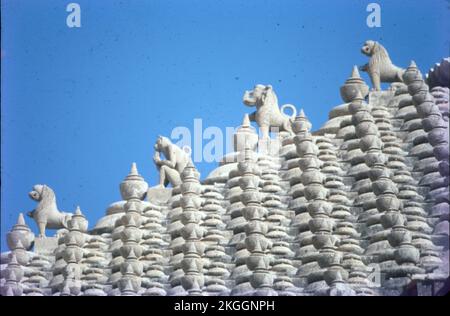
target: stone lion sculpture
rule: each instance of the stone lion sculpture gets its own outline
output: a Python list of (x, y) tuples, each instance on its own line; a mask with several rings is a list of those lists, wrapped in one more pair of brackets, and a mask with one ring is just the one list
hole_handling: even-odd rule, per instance
[(46, 185), (38, 184), (33, 187), (33, 191), (29, 192), (29, 197), (33, 200), (38, 202), (37, 207), (33, 211), (26, 213), (29, 217), (33, 218), (37, 225), (39, 230), (39, 237), (46, 237), (45, 232), (46, 228), (52, 229), (56, 229), (67, 228), (68, 222), (71, 218), (72, 214), (59, 211), (57, 207), (55, 194), (53, 190)]
[[(278, 103), (278, 99), (271, 85), (265, 85), (257, 84), (252, 91), (246, 91), (243, 97), (243, 103), (246, 105), (251, 107), (256, 106), (256, 111), (249, 115), (250, 120), (256, 122), (261, 130), (262, 138), (265, 139), (269, 137), (270, 128), (275, 127), (279, 129), (279, 131), (286, 131), (292, 133), (291, 120), (295, 118), (296, 114), (296, 108), (290, 104), (283, 105), (280, 110)], [(291, 108), (294, 113), (290, 117), (282, 113), (285, 108)]]
[(405, 70), (394, 65), (391, 60), (386, 49), (382, 45), (375, 41), (367, 40), (361, 50), (362, 53), (370, 57), (369, 63), (365, 64), (366, 65), (360, 67), (360, 70), (367, 72), (370, 77), (375, 91), (381, 91), (381, 82), (403, 82), (402, 76)]
[[(187, 152), (172, 143), (167, 137), (159, 136), (154, 146), (155, 152), (153, 159), (156, 166), (160, 174), (159, 186), (166, 187), (170, 183), (173, 188), (181, 184), (181, 174), (187, 164), (191, 161), (190, 157)], [(162, 153), (167, 160), (161, 160), (160, 154)]]

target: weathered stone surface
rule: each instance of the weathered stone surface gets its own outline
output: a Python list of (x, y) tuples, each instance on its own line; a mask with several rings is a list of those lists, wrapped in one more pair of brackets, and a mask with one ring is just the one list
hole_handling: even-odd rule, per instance
[[(258, 295), (402, 295), (412, 287), (419, 293), (433, 295), (444, 294), (442, 285), (448, 276), (449, 199), (448, 194), (448, 110), (448, 87), (434, 86), (431, 93), (414, 62), (404, 71), (392, 65), (387, 55), (379, 61), (371, 60), (367, 68), (376, 90), (380, 82), (397, 80), (388, 91), (367, 91), (365, 84), (355, 71), (340, 92), (347, 103), (332, 109), (327, 123), (316, 132), (311, 132), (312, 125), (302, 110), (293, 118), (282, 114), (271, 86), (257, 86), (243, 97), (247, 105), (257, 107), (257, 111), (244, 119), (235, 136), (237, 143), (233, 152), (224, 156), (218, 166), (202, 181), (187, 152), (161, 137), (155, 146), (154, 161), (160, 173), (159, 186), (149, 188), (135, 164), (120, 185), (121, 200), (108, 206), (105, 214), (90, 231), (80, 208), (67, 217), (58, 211), (54, 195), (47, 186), (36, 186), (30, 195), (41, 204), (46, 223), (41, 222), (40, 233), (51, 226), (59, 229), (55, 237), (35, 238), (22, 215), (6, 237), (10, 251), (1, 254), (0, 285), (2, 295), (59, 296)], [(260, 139), (248, 120), (255, 120), (260, 128), (277, 127), (282, 129), (278, 139)], [(374, 59), (381, 49), (380, 44), (368, 42), (363, 50)], [(427, 82), (438, 83), (445, 72), (436, 65)], [(381, 283), (373, 283), (374, 273), (381, 273)], [(377, 67), (382, 67), (381, 76), (377, 78)], [(259, 146), (271, 149), (264, 153)]]
[(41, 237), (37, 237), (35, 240), (35, 246), (34, 251), (36, 254), (45, 255), (52, 255), (56, 249), (58, 245), (58, 238), (56, 237), (44, 237), (46, 238)]

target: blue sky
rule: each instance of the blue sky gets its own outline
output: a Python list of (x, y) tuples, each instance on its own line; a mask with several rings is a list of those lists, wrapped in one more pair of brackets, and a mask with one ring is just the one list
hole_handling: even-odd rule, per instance
[[(225, 1), (140, 0), (77, 1), (81, 7), (81, 28), (67, 28), (66, 23), (68, 0), (2, 0), (1, 171), (1, 247), (5, 251), (5, 235), (15, 222), (19, 212), (26, 212), (34, 208), (36, 204), (26, 196), (34, 184), (46, 183), (56, 191), (58, 205), (61, 210), (73, 211), (78, 204), (90, 221), (91, 228), (102, 215), (109, 204), (120, 199), (119, 183), (128, 173), (132, 161), (137, 162), (139, 170), (151, 186), (156, 184), (158, 175), (152, 162), (153, 144), (159, 134), (169, 136), (175, 126), (193, 127), (194, 118), (203, 118), (203, 126), (238, 126), (245, 113), (252, 111), (241, 103), (243, 92), (258, 83), (272, 84), (281, 104), (290, 103), (304, 109), (316, 130), (324, 123), (331, 108), (342, 103), (339, 94), (339, 88), (348, 76), (354, 64), (361, 65), (368, 59), (360, 53), (361, 44), (368, 39), (378, 40), (387, 47), (395, 64), (405, 68), (413, 58), (424, 72), (449, 53), (449, 2), (444, 0), (412, 1), (377, 1), (382, 7), (382, 28), (366, 27), (366, 5), (372, 1), (229, 0)], [(197, 167), (204, 177), (214, 168), (215, 164), (198, 163)], [(35, 230), (35, 224), (27, 217), (26, 222)]]

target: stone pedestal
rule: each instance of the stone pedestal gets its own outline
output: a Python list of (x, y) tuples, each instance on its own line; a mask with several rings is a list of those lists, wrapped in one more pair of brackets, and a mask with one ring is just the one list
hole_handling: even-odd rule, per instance
[(44, 238), (40, 237), (36, 237), (35, 239), (34, 252), (41, 255), (49, 255), (53, 254), (58, 245), (58, 238), (56, 237), (46, 237)]

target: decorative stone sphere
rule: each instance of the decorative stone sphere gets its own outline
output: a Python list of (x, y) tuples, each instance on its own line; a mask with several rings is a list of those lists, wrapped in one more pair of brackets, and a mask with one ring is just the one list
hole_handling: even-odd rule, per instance
[(335, 259), (336, 253), (336, 249), (335, 251), (334, 247), (323, 247), (320, 251), (318, 259), (318, 263), (321, 268), (326, 268), (330, 266), (331, 266)]
[(12, 250), (16, 248), (19, 240), (21, 244), (25, 250), (29, 250), (32, 248), (35, 236), (34, 234), (26, 224), (22, 213), (20, 213), (18, 217), (17, 223), (13, 227), (11, 231), (7, 233), (7, 241), (8, 247)]
[(28, 264), (30, 260), (30, 256), (28, 252), (25, 250), (21, 244), (20, 240), (18, 240), (17, 244), (17, 248), (14, 249), (13, 252), (15, 254), (17, 261), (20, 265), (26, 265)]
[(242, 209), (242, 213), (245, 219), (249, 221), (261, 219), (265, 217), (266, 216), (268, 212), (266, 208), (258, 205), (248, 205)]
[(326, 200), (326, 199), (328, 195), (328, 189), (327, 189), (321, 184), (311, 184), (304, 188), (304, 193), (305, 197), (308, 201), (311, 200)]
[(72, 262), (69, 262), (65, 267), (62, 274), (63, 274), (64, 278), (68, 279), (72, 278), (75, 279), (79, 279), (82, 275), (82, 269), (80, 265), (76, 263)]
[(360, 140), (359, 144), (362, 151), (365, 152), (373, 150), (375, 151), (379, 151), (383, 148), (383, 144), (379, 137), (376, 135), (367, 135), (363, 137)]
[(144, 181), (143, 177), (139, 174), (135, 163), (133, 163), (129, 174), (120, 185), (120, 189), (121, 195), (124, 200), (128, 200), (133, 199), (143, 200), (147, 192), (148, 188), (148, 184)]
[(143, 274), (143, 266), (142, 262), (139, 261), (134, 259), (135, 260), (128, 260), (122, 263), (121, 267), (120, 269), (122, 274), (133, 274), (137, 276), (139, 276)]
[(368, 152), (365, 157), (365, 162), (369, 167), (373, 167), (376, 165), (384, 165), (387, 161), (388, 159), (386, 155), (381, 152), (377, 151), (373, 151), (375, 152)]
[(80, 262), (83, 257), (83, 249), (77, 246), (75, 241), (73, 240), (72, 240), (69, 245), (65, 248), (63, 252), (63, 256), (64, 260), (68, 263), (76, 263)]
[(246, 259), (246, 263), (248, 268), (253, 271), (260, 270), (268, 270), (270, 267), (270, 257), (260, 253), (256, 254), (252, 254)]
[(426, 118), (422, 121), (423, 127), (426, 132), (428, 132), (435, 128), (440, 128), (447, 129), (448, 127), (448, 123), (444, 121), (440, 113), (439, 112), (435, 112), (433, 113), (432, 113)]
[(317, 249), (321, 249), (324, 247), (328, 247), (332, 248), (337, 240), (336, 237), (326, 232), (318, 232), (312, 236), (312, 240), (313, 246)]
[(311, 184), (323, 184), (325, 180), (325, 175), (324, 175), (318, 170), (308, 170), (303, 172), (300, 178), (302, 183), (306, 186), (307, 186)]
[(186, 181), (181, 184), (180, 187), (182, 194), (187, 194), (198, 195), (202, 193), (202, 189), (201, 185), (196, 180), (192, 181)]
[(187, 240), (198, 240), (200, 239), (204, 236), (205, 232), (205, 228), (200, 226), (196, 223), (187, 223), (181, 230), (181, 234), (184, 239)]
[(190, 241), (186, 241), (182, 248), (183, 248), (183, 253), (187, 256), (199, 257), (203, 255), (206, 247), (204, 243), (198, 240), (188, 240)]
[(392, 229), (390, 234), (388, 236), (388, 240), (392, 247), (397, 247), (403, 243), (410, 243), (411, 241), (411, 234), (406, 228), (402, 227), (397, 227)]
[(326, 217), (314, 217), (316, 218), (312, 218), (309, 222), (309, 227), (311, 231), (311, 232), (315, 233), (320, 231), (331, 232), (333, 227), (333, 221)]
[(250, 189), (252, 190), (246, 190), (241, 193), (241, 200), (244, 205), (251, 204), (249, 203), (253, 203), (257, 204), (260, 203), (262, 197), (260, 192), (259, 191), (255, 189)]
[(138, 243), (141, 241), (143, 233), (140, 229), (134, 226), (129, 225), (124, 228), (121, 233), (121, 239), (124, 243), (126, 242), (133, 241)]
[(395, 211), (400, 209), (401, 203), (399, 199), (394, 195), (390, 194), (386, 194), (388, 195), (381, 195), (376, 199), (376, 203), (377, 209), (381, 212), (389, 211), (390, 210)]
[(130, 291), (136, 293), (140, 290), (142, 281), (141, 282), (141, 278), (131, 274), (127, 274), (118, 281), (118, 288), (119, 288), (121, 292), (126, 292), (128, 293)]
[(188, 208), (188, 209), (183, 211), (180, 216), (181, 222), (185, 225), (187, 225), (189, 223), (200, 223), (200, 222), (202, 218), (202, 213), (197, 210), (199, 209), (193, 208)]
[(357, 137), (363, 137), (367, 135), (377, 135), (378, 133), (378, 127), (372, 122), (367, 121), (357, 124), (355, 131)]
[(419, 250), (411, 244), (403, 244), (395, 251), (394, 256), (396, 263), (400, 265), (403, 264), (415, 264), (419, 262), (420, 256)]
[(201, 256), (200, 258), (201, 255), (194, 253), (190, 253), (192, 254), (187, 254), (181, 262), (181, 267), (186, 274), (191, 273), (202, 273), (203, 271), (203, 262)]
[(183, 288), (188, 291), (194, 289), (195, 289), (201, 292), (201, 289), (204, 285), (205, 280), (203, 275), (198, 273), (189, 273), (191, 274), (186, 274), (182, 277), (181, 282)]
[(248, 189), (254, 189), (258, 188), (260, 181), (260, 179), (252, 174), (250, 174), (246, 172), (241, 172), (244, 174), (239, 180), (239, 185), (243, 190)]
[(120, 248), (120, 254), (121, 254), (123, 258), (140, 258), (142, 255), (143, 250), (142, 246), (137, 243), (133, 241), (127, 241), (125, 245), (124, 243)]
[(23, 294), (23, 290), (21, 286), (17, 284), (13, 283), (6, 283), (4, 286), (0, 287), (0, 294), (3, 296), (20, 296)]
[(252, 235), (248, 236), (245, 240), (245, 244), (247, 248), (251, 253), (255, 253), (264, 254), (271, 245), (271, 242), (261, 234), (257, 234), (253, 233)]
[(400, 213), (396, 211), (388, 211), (382, 215), (380, 219), (382, 225), (385, 229), (393, 227), (403, 227), (405, 224), (406, 220), (403, 214)]
[(253, 288), (257, 289), (264, 288), (271, 288), (273, 284), (273, 275), (271, 274), (267, 271), (254, 271), (250, 278), (250, 284), (251, 284)]
[(307, 206), (307, 209), (311, 217), (322, 214), (325, 215), (330, 215), (333, 209), (333, 205), (327, 201), (325, 200), (316, 200), (312, 202)]
[(77, 246), (81, 247), (85, 244), (87, 237), (86, 239), (86, 235), (78, 230), (70, 230), (64, 237), (64, 242), (67, 246), (70, 242), (74, 242)]
[(372, 183), (372, 187), (373, 191), (377, 196), (383, 194), (394, 194), (394, 195), (398, 194), (398, 189), (391, 179), (382, 177)]
[[(6, 278), (12, 279), (10, 278), (14, 277), (13, 281), (20, 282), (24, 275), (23, 269), (21, 267), (18, 262), (15, 254), (10, 252), (9, 256), (10, 260), (6, 269)], [(15, 274), (11, 274), (12, 271)]]

